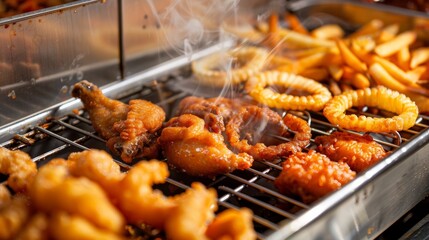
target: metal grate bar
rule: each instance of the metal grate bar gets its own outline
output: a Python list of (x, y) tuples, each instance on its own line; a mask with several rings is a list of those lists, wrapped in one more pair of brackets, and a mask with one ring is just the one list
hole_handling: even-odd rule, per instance
[(86, 131), (74, 126), (64, 122), (60, 120), (55, 120), (53, 121), (65, 127), (75, 131), (86, 135), (90, 137), (105, 143), (107, 141), (101, 138), (96, 135), (95, 136), (95, 132), (90, 132)]

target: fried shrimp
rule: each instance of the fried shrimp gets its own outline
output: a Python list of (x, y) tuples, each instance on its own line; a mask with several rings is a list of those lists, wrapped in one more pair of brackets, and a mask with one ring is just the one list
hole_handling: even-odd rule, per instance
[(212, 189), (207, 189), (200, 183), (193, 183), (191, 189), (189, 189), (184, 193), (173, 198), (177, 206), (171, 210), (170, 216), (166, 222), (165, 227), (167, 238), (178, 240), (194, 240), (207, 239), (205, 236), (205, 232), (207, 228), (207, 223), (213, 220), (214, 212), (217, 208), (216, 199), (216, 192)]
[(253, 158), (246, 153), (242, 153), (236, 154), (229, 150), (225, 143), (222, 135), (208, 131), (205, 125), (204, 120), (196, 116), (189, 114), (184, 114), (180, 116), (170, 119), (166, 126), (162, 131), (159, 141), (163, 149), (169, 163), (183, 170), (190, 175), (211, 177), (218, 174), (231, 172), (237, 169), (242, 170), (249, 168), (253, 162)]
[[(347, 91), (340, 95), (336, 96), (330, 101), (326, 105), (323, 111), (324, 116), (333, 124), (341, 127), (341, 128), (364, 132), (385, 132), (400, 131), (408, 129), (414, 125), (418, 115), (418, 109), (415, 103), (412, 101), (405, 95), (387, 88), (379, 86), (374, 88), (367, 88), (354, 91)], [(389, 118), (376, 118), (364, 116), (358, 116), (354, 114), (345, 114), (346, 110), (354, 106), (359, 107), (366, 106), (371, 107), (375, 107), (398, 114), (399, 115)]]
[[(275, 71), (265, 71), (267, 72), (262, 72), (255, 75), (248, 80), (245, 87), (246, 92), (254, 99), (258, 102), (273, 108), (278, 108), (288, 110), (309, 110), (318, 111), (322, 109), (332, 96), (329, 90), (321, 84), (313, 80), (285, 72)], [(276, 85), (282, 88), (289, 89), (301, 90), (312, 95), (295, 96), (285, 93), (276, 92), (272, 89), (267, 87)]]
[(380, 144), (376, 143), (370, 135), (365, 135), (361, 136), (354, 134), (343, 132), (335, 132), (328, 136), (319, 136), (315, 138), (315, 143), (318, 145), (317, 150), (327, 156), (331, 161), (344, 162), (353, 170), (357, 172), (361, 172), (376, 163), (387, 155), (386, 151), (384, 149)]
[(159, 184), (164, 182), (168, 176), (169, 172), (166, 164), (156, 160), (149, 161), (142, 161), (138, 163), (131, 169), (128, 172), (119, 184), (120, 192), (118, 198), (118, 205), (128, 222), (135, 224), (148, 224), (159, 229), (163, 229), (166, 220), (172, 210), (175, 206), (174, 202), (166, 197), (159, 191), (152, 188), (152, 184)]
[(162, 108), (148, 101), (136, 99), (130, 101), (128, 105), (119, 101), (107, 98), (97, 86), (87, 81), (82, 81), (75, 84), (72, 93), (74, 97), (80, 98), (89, 114), (93, 127), (107, 142), (108, 148), (114, 153), (121, 156), (122, 160), (129, 162), (136, 158), (145, 157), (149, 158), (158, 156), (159, 149), (156, 143), (157, 132), (162, 126), (165, 117), (165, 113)]
[(105, 240), (117, 240), (126, 239), (116, 233), (110, 232), (105, 229), (100, 229), (95, 226), (91, 222), (86, 219), (76, 215), (72, 215), (64, 212), (58, 212), (53, 214), (53, 216), (49, 222), (49, 226), (50, 233), (55, 239), (68, 240), (77, 240), (75, 239), (84, 240), (102, 239)]
[(225, 53), (221, 53), (215, 54), (200, 60), (194, 61), (192, 64), (192, 69), (195, 76), (200, 82), (220, 87), (224, 86), (226, 84), (238, 84), (247, 80), (251, 76), (260, 71), (263, 67), (269, 56), (268, 52), (262, 48), (252, 47), (245, 47), (232, 50)]
[[(256, 160), (263, 160), (272, 161), (279, 158), (284, 157), (299, 151), (309, 143), (311, 136), (311, 129), (306, 121), (290, 114), (287, 114), (284, 119), (277, 113), (267, 108), (262, 108), (255, 106), (249, 106), (244, 108), (227, 123), (226, 134), (231, 145), (240, 152), (244, 152), (249, 154)], [(296, 132), (291, 142), (275, 143), (274, 144), (268, 143), (266, 144), (258, 138), (258, 134), (265, 136), (269, 135), (273, 135), (285, 137), (289, 137), (292, 135), (288, 132), (288, 128), (291, 130)], [(253, 126), (261, 126), (256, 131)], [(245, 139), (241, 139), (241, 135), (245, 137)], [(256, 142), (253, 146), (250, 142)], [(252, 129), (248, 129), (250, 125)]]
[(95, 182), (100, 185), (103, 190), (108, 194), (110, 198), (116, 198), (119, 190), (118, 184), (122, 179), (124, 177), (124, 173), (121, 172), (119, 166), (113, 159), (109, 154), (101, 150), (92, 149), (86, 151), (71, 153), (69, 156), (67, 161), (70, 173), (74, 176), (79, 177), (85, 177)]
[(0, 239), (13, 239), (19, 232), (23, 225), (24, 226), (30, 215), (29, 202), (26, 196), (17, 195), (12, 198), (12, 200), (0, 207)]
[(30, 195), (36, 209), (42, 211), (49, 213), (54, 213), (60, 211), (78, 215), (86, 219), (99, 228), (118, 233), (123, 232), (124, 220), (120, 212), (114, 207), (100, 187), (93, 182), (85, 178), (76, 178), (69, 175), (67, 167), (63, 166), (47, 165), (40, 168), (39, 172), (36, 176), (33, 184), (29, 190)]
[(343, 185), (354, 179), (356, 173), (350, 169), (346, 163), (330, 161), (328, 157), (311, 149), (308, 153), (300, 152), (293, 154), (284, 162), (282, 171), (275, 181), (275, 185), (282, 193), (300, 196), (304, 202), (311, 202), (318, 199), (339, 188)]
[(20, 192), (24, 193), (28, 191), (28, 188), (37, 172), (37, 168), (35, 163), (31, 160), (30, 156), (26, 153), (21, 151), (15, 151), (9, 150), (5, 148), (0, 147), (0, 173), (3, 174), (9, 175), (7, 183), (12, 189), (14, 191), (18, 193)]
[(238, 210), (234, 209), (229, 209), (224, 211), (217, 215), (213, 222), (210, 223), (206, 231), (206, 235), (209, 239), (214, 240), (222, 239), (241, 240), (247, 240), (256, 239), (256, 235), (253, 228), (252, 217), (253, 215), (251, 209), (243, 208)]

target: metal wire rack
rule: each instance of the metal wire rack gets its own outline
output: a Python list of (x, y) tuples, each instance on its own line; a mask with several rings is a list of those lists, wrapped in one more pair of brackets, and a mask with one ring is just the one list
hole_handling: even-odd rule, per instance
[[(273, 182), (282, 170), (281, 161), (273, 162), (256, 162), (250, 169), (243, 171), (237, 171), (219, 176), (213, 179), (191, 177), (173, 168), (170, 169), (170, 176), (165, 184), (155, 186), (160, 189), (167, 195), (174, 195), (181, 192), (190, 187), (191, 182), (198, 181), (203, 183), (208, 187), (216, 188), (218, 194), (219, 211), (230, 208), (246, 207), (252, 209), (254, 213), (253, 222), (259, 238), (263, 239), (272, 232), (277, 230), (307, 210), (313, 207), (318, 202), (308, 205), (295, 198), (281, 194), (275, 188)], [(27, 133), (20, 135), (0, 144), (0, 146), (15, 150), (18, 149), (29, 153), (35, 162), (40, 166), (52, 159), (60, 157), (65, 158), (72, 152), (94, 148), (107, 150), (104, 139), (97, 136), (85, 111), (76, 109), (73, 113), (54, 119), (46, 119), (45, 123), (30, 129)], [(172, 116), (179, 100), (188, 95), (186, 92), (174, 90), (168, 87), (169, 83), (180, 84), (181, 79), (187, 79), (182, 76), (170, 75), (145, 84), (120, 100), (125, 102), (134, 98), (140, 98), (150, 100), (163, 107), (168, 116)], [(393, 151), (428, 127), (429, 118), (421, 115), (416, 124), (412, 129), (393, 134), (372, 134), (375, 140), (382, 145), (389, 151)], [(290, 112), (305, 119), (310, 124), (312, 131), (312, 137), (311, 142), (304, 151), (315, 148), (314, 138), (321, 135), (328, 135), (336, 130), (341, 130), (329, 123), (320, 112)], [(117, 160), (118, 164), (125, 170), (133, 166)], [(351, 110), (358, 111), (367, 115), (374, 115), (369, 109)], [(153, 233), (143, 232), (149, 235)], [(157, 232), (157, 237), (161, 234)]]

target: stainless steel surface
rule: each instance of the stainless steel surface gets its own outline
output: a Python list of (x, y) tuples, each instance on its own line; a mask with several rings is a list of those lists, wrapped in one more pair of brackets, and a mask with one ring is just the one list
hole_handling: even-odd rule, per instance
[[(162, 55), (128, 50), (126, 65), (126, 79), (119, 81), (118, 58), (110, 52), (73, 44), (85, 44), (80, 37), (81, 26), (71, 22), (79, 15), (83, 18), (83, 29), (88, 32), (94, 41), (107, 26), (93, 27), (93, 14), (86, 11), (91, 6), (103, 16), (100, 2), (83, 7), (79, 6), (77, 14), (72, 11), (52, 16), (54, 20), (60, 17), (70, 31), (71, 39), (60, 43), (60, 35), (53, 30), (56, 41), (46, 43), (41, 49), (45, 52), (44, 63), (53, 62), (48, 69), (33, 85), (31, 79), (14, 80), (4, 86), (1, 81), (0, 101), (1, 113), (18, 112), (0, 125), (0, 146), (26, 151), (41, 164), (55, 157), (67, 157), (70, 152), (91, 148), (105, 149), (105, 143), (96, 136), (85, 113), (71, 114), (72, 110), (82, 106), (78, 100), (69, 99), (68, 89), (58, 94), (63, 85), (59, 80), (72, 76), (73, 81), (67, 82), (68, 88), (79, 79), (79, 71), (84, 72), (84, 78), (104, 86), (103, 91), (107, 96), (125, 101), (136, 97), (152, 100), (164, 108), (169, 115), (173, 114), (178, 100), (187, 95), (215, 96), (218, 92), (194, 84), (187, 67), (191, 60), (230, 46), (231, 40), (211, 47), (196, 44), (192, 55), (184, 52), (184, 41), (188, 33), (180, 37), (177, 46), (171, 45), (174, 54)], [(218, 190), (219, 204), (222, 208), (248, 207), (255, 211), (254, 223), (260, 238), (279, 239), (373, 239), (429, 193), (429, 169), (427, 157), (429, 153), (429, 119), (422, 116), (419, 123), (409, 131), (401, 132), (402, 143), (398, 146), (395, 136), (377, 136), (385, 147), (393, 151), (388, 157), (336, 192), (308, 206), (296, 200), (278, 193), (272, 183), (281, 170), (280, 163), (258, 163), (247, 171), (238, 171), (211, 179), (195, 179), (173, 170), (166, 187), (160, 186), (165, 191), (172, 188), (176, 191), (182, 191), (193, 181), (198, 180)], [(428, 20), (427, 16), (412, 12), (401, 12), (385, 6), (372, 6), (346, 1), (299, 1), (290, 3), (287, 8), (294, 11), (310, 26), (316, 26), (322, 22), (336, 22), (351, 30), (375, 16), (384, 21), (398, 21), (405, 29), (419, 20)], [(310, 113), (313, 137), (330, 133), (335, 127), (329, 124), (320, 114)], [(69, 48), (74, 52), (65, 58), (72, 63), (57, 70), (50, 67), (60, 64), (55, 55)], [(100, 57), (97, 61), (89, 61), (89, 57), (79, 58), (80, 47)], [(134, 11), (133, 4), (144, 4), (147, 8), (151, 1), (137, 2), (127, 0), (125, 6)], [(29, 32), (34, 35), (38, 33), (26, 18), (25, 23)], [(110, 15), (116, 20), (116, 1), (107, 1), (113, 4)], [(0, 29), (0, 33), (13, 34), (10, 27)], [(42, 109), (38, 107), (42, 99), (49, 99)], [(136, 26), (144, 21), (144, 15), (139, 15)], [(13, 90), (23, 85), (23, 95)], [(22, 73), (31, 76), (33, 69), (29, 68)], [(262, 8), (257, 17), (264, 15), (266, 9)], [(117, 41), (117, 34), (112, 33), (112, 41)], [(0, 52), (0, 63), (6, 54)], [(12, 90), (17, 95), (13, 100)], [(78, 63), (72, 64), (76, 56)], [(49, 50), (52, 44), (55, 50)], [(47, 88), (53, 85), (53, 91)], [(20, 40), (24, 46), (26, 41)]]

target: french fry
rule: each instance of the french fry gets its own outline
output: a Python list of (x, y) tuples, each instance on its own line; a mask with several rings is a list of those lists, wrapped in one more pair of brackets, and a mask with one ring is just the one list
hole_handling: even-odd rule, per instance
[(339, 95), (340, 95), (342, 91), (337, 82), (331, 79), (330, 79), (328, 83), (328, 88), (334, 96)]
[(383, 26), (384, 25), (383, 22), (377, 19), (375, 19), (364, 25), (356, 31), (348, 36), (349, 39), (355, 38), (361, 36), (373, 34), (379, 31)]
[(415, 82), (416, 82), (421, 79), (421, 78), (426, 71), (427, 73), (427, 67), (425, 66), (421, 66), (414, 68), (415, 69), (409, 71), (406, 73), (409, 78)]
[(429, 48), (418, 48), (411, 53), (411, 56), (410, 67), (413, 69), (423, 63), (427, 62), (429, 59)]
[(361, 37), (358, 37), (351, 40), (351, 45), (354, 52), (362, 52), (366, 53), (370, 52), (375, 48), (376, 44), (373, 38), (365, 36)]
[(376, 62), (379, 63), (390, 75), (402, 83), (406, 85), (411, 85), (415, 83), (418, 79), (414, 79), (409, 76), (408, 74), (398, 67), (393, 63), (383, 58), (376, 56), (373, 57), (375, 63)]
[(361, 89), (365, 88), (370, 87), (370, 81), (364, 74), (360, 73), (357, 73), (352, 76), (351, 81), (352, 86), (353, 86), (358, 89)]
[(401, 49), (407, 47), (413, 43), (416, 39), (417, 35), (415, 31), (407, 31), (400, 34), (391, 40), (381, 44), (377, 46), (374, 50), (379, 56), (383, 57), (387, 57), (392, 55), (399, 51)]
[(323, 47), (314, 47), (316, 48), (297, 49), (290, 49), (286, 51), (285, 51), (281, 54), (292, 59), (307, 57), (314, 54), (321, 53), (327, 53), (329, 50), (329, 48)]
[(308, 68), (312, 68), (316, 67), (321, 66), (323, 65), (327, 55), (326, 53), (317, 53), (304, 58), (302, 58), (296, 61), (289, 65), (281, 66), (277, 69), (280, 71), (284, 71), (297, 74), (301, 73), (303, 71)]
[(299, 74), (307, 78), (312, 79), (316, 81), (322, 81), (326, 79), (329, 75), (329, 73), (327, 69), (323, 67), (318, 67), (320, 68), (309, 68), (304, 70)]
[(346, 64), (354, 69), (359, 72), (364, 72), (367, 70), (367, 66), (354, 55), (354, 54), (345, 44), (342, 40), (337, 40), (337, 45), (340, 51), (344, 61)]
[(403, 70), (408, 70), (409, 68), (411, 56), (410, 52), (408, 47), (405, 47), (398, 51), (397, 56), (397, 65)]
[(328, 70), (330, 74), (334, 80), (339, 81), (343, 75), (344, 72), (342, 68), (338, 65), (330, 65), (329, 67), (328, 65)]
[(383, 66), (378, 63), (375, 63), (370, 66), (369, 72), (371, 76), (378, 84), (383, 85), (393, 90), (400, 91), (398, 92), (405, 93), (412, 92), (420, 94), (427, 96), (429, 96), (429, 90), (422, 87), (418, 88), (418, 87), (411, 86), (407, 86), (398, 81), (389, 74), (383, 67)]
[(353, 90), (353, 89), (349, 84), (341, 83), (339, 85), (342, 92)]
[(341, 38), (344, 36), (344, 32), (342, 28), (339, 26), (335, 24), (328, 24), (323, 26), (322, 26), (315, 29), (311, 32), (311, 36), (318, 39), (334, 39)]
[(302, 34), (309, 35), (309, 33), (307, 29), (302, 25), (300, 21), (296, 16), (297, 15), (291, 14), (286, 14), (285, 16), (285, 20), (288, 24), (290, 28), (290, 29)]
[(383, 43), (389, 41), (394, 38), (397, 34), (399, 30), (399, 25), (397, 24), (392, 24), (383, 28), (379, 34), (377, 38), (377, 42), (379, 43)]

